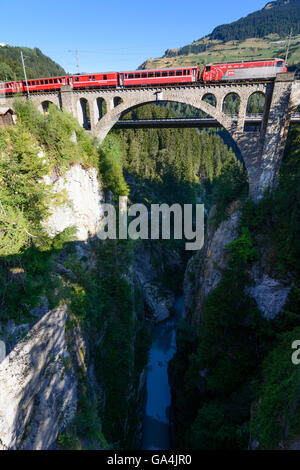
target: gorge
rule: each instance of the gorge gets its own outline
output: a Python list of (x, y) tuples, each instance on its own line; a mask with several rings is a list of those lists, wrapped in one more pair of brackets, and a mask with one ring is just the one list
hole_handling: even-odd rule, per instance
[[(270, 439), (280, 439), (281, 428), (276, 428), (275, 436), (260, 436), (259, 420), (263, 419), (264, 408), (250, 415), (259, 391), (264, 392), (263, 385), (258, 386), (262, 359), (275, 347), (277, 334), (297, 335), (297, 290), (292, 289), (283, 267), (292, 261), (286, 257), (285, 239), (269, 237), (286, 207), (286, 189), (297, 154), (298, 129), (291, 130), (279, 188), (256, 205), (247, 199), (247, 187), (244, 169), (231, 148), (224, 143), (219, 132), (200, 132), (190, 129), (180, 130), (114, 131), (101, 146), (98, 167), (96, 150), (86, 133), (67, 115), (53, 107), (45, 117), (28, 104), (18, 103), (18, 126), (2, 131), (2, 145), (11, 142), (10, 161), (3, 160), (1, 170), (11, 184), (2, 187), (3, 210), (12, 219), (2, 218), (2, 250), (6, 250), (2, 263), (2, 295), (6, 305), (1, 321), (1, 340), (5, 343), (7, 355), (0, 365), (0, 424), (1, 446), (9, 449), (80, 448), (104, 449), (117, 447), (132, 448), (244, 448), (270, 445)], [(189, 203), (200, 199), (205, 202), (207, 213), (207, 229), (204, 248), (195, 254), (186, 251), (182, 240), (100, 241), (95, 237), (97, 222), (103, 216), (102, 201), (129, 193), (130, 203), (174, 202)], [(16, 189), (22, 204), (27, 205), (33, 170), (39, 182), (38, 191), (30, 205), (31, 219), (23, 219), (14, 204), (10, 209)], [(154, 105), (138, 109), (139, 115), (181, 113), (168, 104), (158, 108)], [(181, 309), (182, 298), (177, 296), (184, 290), (184, 317), (178, 321), (175, 347), (175, 323)], [(276, 266), (272, 244), (277, 244), (282, 268)], [(275, 228), (275, 234), (287, 229), (283, 219)], [(290, 371), (286, 349), (283, 373)], [(247, 373), (240, 384), (240, 371), (247, 363)], [(21, 168), (24, 190), (15, 177)], [(293, 426), (287, 405), (287, 425), (293, 430)], [(293, 439), (282, 446), (297, 447), (297, 440)], [(18, 139), (22, 139), (23, 150), (19, 159)], [(177, 313), (168, 319), (176, 298), (175, 307)], [(32, 246), (28, 242), (33, 235), (38, 238)], [(10, 245), (11, 233), (19, 237)], [(42, 216), (43, 226), (34, 223)], [(58, 119), (60, 128), (51, 128)], [(298, 250), (294, 242), (289, 249)], [(270, 210), (276, 211), (270, 220)]]
[[(238, 133), (228, 132), (235, 116), (256, 115), (264, 112), (271, 85), (249, 84), (258, 93), (238, 98), (220, 93), (201, 96), (201, 108), (192, 107), (200, 97), (195, 85), (190, 105), (170, 90), (153, 103), (153, 91), (145, 90), (144, 97), (124, 103), (123, 121), (205, 117), (215, 101), (225, 126), (202, 130), (195, 128), (155, 128), (143, 129), (112, 127), (113, 121), (104, 129), (105, 139), (101, 142), (58, 103), (38, 108), (46, 98), (35, 94), (32, 99), (8, 98), (17, 118), (11, 125), (0, 125), (0, 450), (90, 450), (133, 451), (167, 449), (177, 452), (199, 450), (300, 450), (300, 385), (299, 364), (292, 363), (293, 344), (300, 339), (300, 191), (300, 128), (288, 121), (300, 98), (298, 81), (276, 81), (277, 90), (293, 90), (291, 102), (288, 93), (275, 93), (273, 118), (279, 126), (266, 128), (266, 150), (269, 142), (281, 154), (275, 166), (271, 151), (260, 175), (254, 172), (257, 154), (249, 152), (248, 157), (253, 166), (245, 164), (241, 143), (245, 134), (249, 143), (259, 136), (238, 117)], [(286, 34), (295, 27), (290, 43), (290, 71), (299, 70), (299, 0), (269, 2), (265, 8), (235, 22), (215, 28), (211, 34), (179, 49), (168, 49), (162, 57), (144, 62), (140, 68), (190, 66), (257, 55), (261, 58), (285, 56)], [(152, 204), (205, 204), (205, 243), (200, 250), (186, 250), (186, 239), (98, 239), (98, 229), (106, 214), (105, 203), (112, 205), (119, 223), (119, 198), (126, 196), (129, 207), (141, 203), (149, 212)], [(19, 48), (0, 45), (0, 79), (23, 80)], [(29, 78), (67, 73), (38, 49), (27, 50)], [(248, 184), (257, 189), (263, 176), (273, 173), (273, 185), (260, 185), (259, 197), (253, 198)], [(111, 115), (115, 120), (119, 111), (112, 106), (115, 90), (106, 90), (111, 97)], [(100, 126), (98, 117), (92, 112), (93, 127)], [(285, 149), (279, 136), (282, 131), (287, 139)], [(123, 89), (123, 96), (136, 93)]]

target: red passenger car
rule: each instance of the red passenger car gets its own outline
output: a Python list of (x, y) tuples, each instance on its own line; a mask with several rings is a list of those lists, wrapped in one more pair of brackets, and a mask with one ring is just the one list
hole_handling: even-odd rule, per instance
[(20, 91), (23, 91), (22, 82), (12, 81), (14, 82), (4, 82), (6, 83), (0, 82), (0, 94), (3, 95), (11, 95), (16, 93)]
[[(57, 90), (61, 88), (61, 86), (70, 84), (70, 77), (68, 76), (62, 76), (60, 77), (47, 78), (35, 79), (31, 79), (27, 81), (28, 85), (29, 92), (38, 91), (46, 91)], [(24, 93), (25, 91), (26, 93), (27, 89), (26, 81), (22, 81), (22, 86)]]
[(74, 89), (80, 88), (109, 87), (117, 87), (118, 83), (118, 72), (111, 72), (109, 73), (103, 73), (84, 75), (74, 75), (71, 77), (71, 83)]
[(221, 81), (253, 79), (270, 78), (275, 78), (278, 72), (287, 72), (287, 68), (283, 59), (265, 59), (263, 60), (243, 61), (237, 62), (208, 64), (205, 67), (201, 75), (201, 79), (205, 82), (210, 81)]
[(159, 85), (177, 84), (184, 83), (190, 83), (198, 81), (198, 66), (195, 67), (190, 67), (178, 68), (166, 69), (144, 70), (139, 70), (119, 73), (119, 86), (124, 87), (140, 86)]

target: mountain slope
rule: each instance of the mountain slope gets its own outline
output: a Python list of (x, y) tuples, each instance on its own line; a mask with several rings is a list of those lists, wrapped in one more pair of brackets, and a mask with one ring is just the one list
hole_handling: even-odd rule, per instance
[(145, 61), (140, 68), (148, 68), (171, 67), (175, 65), (185, 66), (196, 65), (202, 65), (206, 63), (227, 60), (237, 60), (249, 58), (285, 57), (287, 45), (287, 37), (293, 27), (293, 31), (289, 57), (289, 65), (300, 63), (300, 0), (279, 0), (275, 2), (269, 2), (264, 8), (234, 22), (229, 24), (216, 27), (211, 34), (178, 49), (168, 49), (162, 57)]
[(267, 3), (263, 9), (250, 14), (246, 17), (232, 23), (216, 27), (210, 35), (210, 39), (223, 40), (221, 41), (236, 40), (241, 40), (252, 37), (264, 37), (269, 34), (279, 34), (280, 37), (284, 37), (289, 34), (291, 27), (296, 35), (300, 33), (300, 0), (277, 0), (279, 1)]
[(24, 56), (26, 56), (26, 70), (28, 78), (32, 78), (63, 75), (65, 74), (64, 69), (50, 58), (45, 55), (37, 48), (32, 49), (26, 47), (22, 47), (0, 46), (0, 80), (4, 81), (15, 80), (20, 80), (24, 79), (24, 75), (22, 65), (20, 52), (23, 52)]

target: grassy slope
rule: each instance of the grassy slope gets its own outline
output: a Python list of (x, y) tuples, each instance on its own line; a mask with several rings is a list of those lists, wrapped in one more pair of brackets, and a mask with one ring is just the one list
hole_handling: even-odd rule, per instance
[(209, 35), (177, 49), (168, 49), (162, 58), (149, 59), (142, 64), (140, 68), (147, 68), (170, 67), (176, 65), (182, 66), (201, 65), (212, 62), (229, 61), (253, 58), (285, 57), (287, 42), (287, 37), (292, 29), (294, 36), (292, 40), (289, 61), (289, 65), (300, 63), (300, 0), (277, 0), (266, 4), (264, 8), (254, 12), (245, 17), (231, 23), (217, 26)]
[[(285, 57), (287, 44), (287, 40), (281, 38), (275, 34), (271, 34), (264, 38), (248, 38), (242, 41), (237, 40), (225, 42), (215, 40), (211, 40), (207, 37), (200, 40), (192, 44), (206, 44), (206, 51), (195, 54), (179, 55), (172, 56), (166, 55), (160, 58), (156, 58), (147, 60), (141, 65), (141, 68), (151, 69), (152, 68), (162, 68), (175, 66), (202, 65), (213, 62), (237, 60), (251, 58)], [(300, 63), (300, 34), (292, 38), (288, 61), (289, 65)]]

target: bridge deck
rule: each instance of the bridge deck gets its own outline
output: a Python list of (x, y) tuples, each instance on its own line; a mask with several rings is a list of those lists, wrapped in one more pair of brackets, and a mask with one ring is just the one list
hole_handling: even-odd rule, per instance
[[(177, 118), (155, 119), (124, 120), (120, 120), (114, 125), (120, 128), (189, 128), (208, 128), (221, 127), (221, 124), (217, 120), (213, 118), (206, 117), (204, 118)], [(257, 126), (261, 125), (262, 119), (262, 115), (254, 115), (250, 116), (246, 116), (245, 122), (245, 126)], [(291, 123), (296, 124), (300, 124), (300, 113), (294, 113), (291, 119)], [(232, 116), (232, 122), (236, 123), (238, 119), (238, 116)]]

